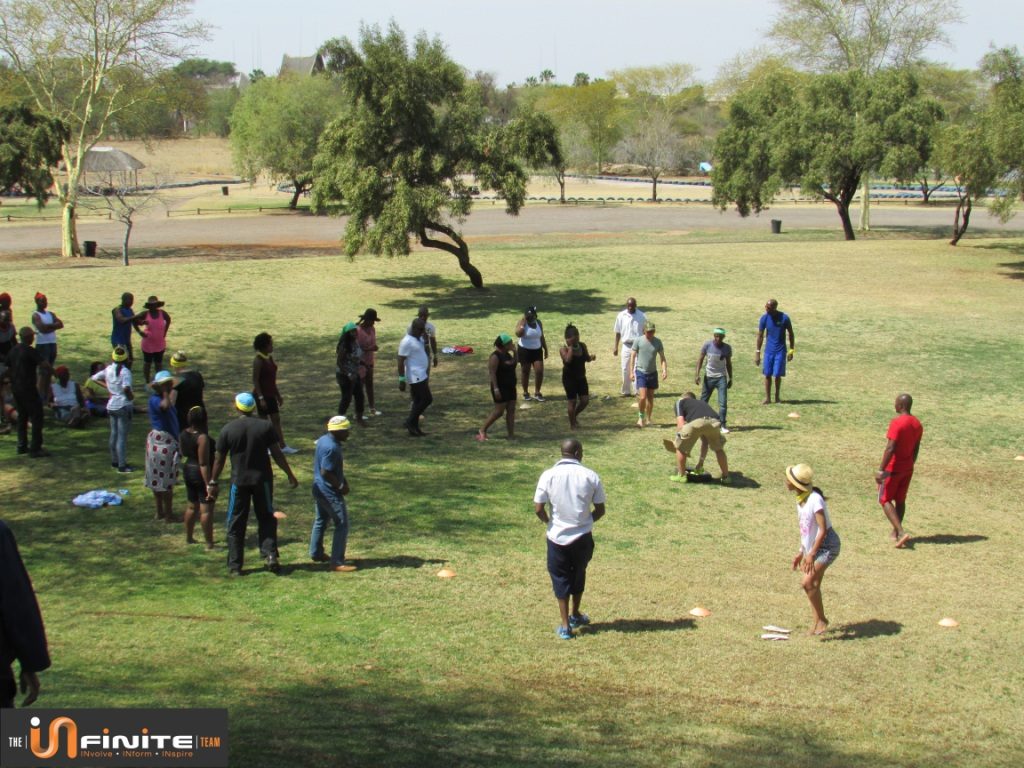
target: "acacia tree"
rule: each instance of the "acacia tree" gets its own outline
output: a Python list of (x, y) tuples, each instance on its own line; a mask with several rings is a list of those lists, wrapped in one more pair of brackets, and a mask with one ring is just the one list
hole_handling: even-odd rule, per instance
[(342, 84), (346, 113), (328, 125), (321, 139), (314, 166), (317, 182), (312, 193), (315, 210), (348, 214), (344, 247), (350, 256), (364, 249), (376, 254), (408, 255), (412, 237), (422, 245), (452, 253), (474, 286), (483, 287), (483, 277), (469, 259), (469, 248), (456, 227), (471, 211), (473, 199), (465, 177), (471, 174), (479, 187), (497, 191), (505, 200), (507, 214), (516, 215), (525, 201), (528, 176), (522, 164), (540, 156), (554, 138), (551, 124), (514, 118), (504, 125), (488, 122), (478, 89), (466, 80), (463, 70), (447, 56), (442, 41), (419, 34), (410, 47), (403, 32), (393, 22), (384, 32), (378, 27), (362, 27), (358, 45), (347, 38), (327, 42), (322, 49), (328, 60), (328, 69)]
[(891, 176), (904, 177), (921, 165), (931, 128), (942, 114), (936, 102), (920, 95), (915, 78), (906, 71), (887, 70), (870, 77), (857, 72), (801, 77), (776, 71), (748, 91), (739, 93), (730, 106), (730, 124), (716, 139), (713, 201), (721, 210), (734, 202), (741, 215), (763, 211), (786, 183), (798, 180), (804, 194), (831, 201), (836, 207), (847, 240), (856, 239), (848, 211), (863, 174), (876, 167)]
[(38, 115), (26, 105), (14, 106), (0, 106), (0, 191), (16, 185), (20, 186), (26, 194), (35, 198), (39, 207), (46, 203), (53, 181), (51, 170), (61, 157), (61, 145), (66, 135), (65, 127), (56, 120)]
[[(62, 256), (80, 256), (75, 214), (85, 153), (106, 135), (113, 118), (137, 102), (150, 100), (156, 72), (184, 56), (191, 41), (205, 35), (204, 26), (187, 20), (192, 0), (0, 0), (0, 49), (42, 113), (63, 123), (69, 130), (62, 147), (63, 168), (57, 187), (62, 210)], [(145, 84), (141, 89), (127, 86), (132, 83)]]
[(575, 85), (570, 87), (548, 86), (536, 99), (536, 108), (550, 116), (562, 132), (574, 131), (583, 138), (589, 154), (583, 167), (591, 166), (599, 175), (608, 161), (612, 150), (622, 135), (623, 108), (614, 81), (598, 80), (584, 85)]
[(639, 118), (620, 144), (620, 148), (627, 161), (641, 166), (652, 182), (652, 201), (658, 202), (658, 179), (668, 170), (676, 166), (680, 152), (681, 144), (680, 132), (674, 124), (672, 117), (663, 111), (655, 111), (648, 116)]
[(982, 121), (976, 121), (969, 125), (957, 124), (945, 126), (939, 136), (937, 156), (943, 167), (953, 174), (958, 201), (955, 210), (952, 234), (950, 244), (955, 246), (967, 231), (975, 202), (982, 200), (999, 179), (999, 168), (991, 142), (991, 138)]
[[(799, 65), (816, 72), (856, 71), (870, 76), (886, 68), (906, 68), (921, 61), (926, 50), (933, 45), (948, 45), (950, 40), (945, 30), (947, 26), (964, 20), (957, 0), (776, 0), (779, 10), (769, 33)], [(860, 229), (867, 230), (870, 226), (870, 177), (864, 173)]]
[(231, 132), (230, 137), (235, 168), (243, 177), (254, 179), (263, 172), (274, 182), (285, 179), (291, 182), (294, 192), (288, 207), (295, 209), (301, 195), (310, 189), (313, 181), (313, 161), (320, 137), (329, 122), (339, 114), (343, 103), (338, 82), (320, 74), (310, 76), (293, 75), (263, 78), (244, 90), (230, 117)]

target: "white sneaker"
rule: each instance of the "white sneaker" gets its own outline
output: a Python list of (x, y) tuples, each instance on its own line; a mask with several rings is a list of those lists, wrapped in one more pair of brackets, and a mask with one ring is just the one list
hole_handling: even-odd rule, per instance
[(723, 426), (720, 431), (723, 435), (731, 433), (729, 429)]
[(374, 416), (381, 416), (383, 415), (382, 411), (380, 411), (376, 409), (370, 409), (369, 414), (369, 415)]
[(296, 454), (300, 451), (292, 447), (286, 445), (281, 449), (283, 454), (290, 455)]

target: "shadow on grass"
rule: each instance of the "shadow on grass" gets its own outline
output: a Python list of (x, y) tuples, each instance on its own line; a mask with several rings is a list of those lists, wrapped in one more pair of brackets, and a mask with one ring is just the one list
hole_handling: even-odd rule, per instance
[(898, 635), (901, 631), (903, 626), (899, 622), (873, 619), (863, 622), (840, 625), (829, 632), (822, 640), (826, 642), (833, 641), (865, 639)]
[(784, 427), (772, 425), (748, 425), (744, 426), (734, 426), (730, 427), (730, 432), (736, 433), (739, 432), (743, 432), (763, 430), (772, 431), (781, 431)]
[(624, 633), (662, 631), (691, 630), (696, 628), (695, 618), (682, 617), (671, 620), (643, 619), (618, 619), (610, 622), (592, 623), (582, 630), (581, 634), (595, 634), (603, 632), (620, 632)]
[(760, 483), (738, 471), (730, 470), (729, 476), (731, 481), (730, 484), (723, 486), (725, 488), (755, 489), (761, 487)]
[(913, 537), (904, 548), (911, 549), (917, 544), (929, 544), (946, 545), (976, 543), (989, 540), (989, 537), (977, 534), (960, 535), (952, 534), (938, 534), (934, 535), (921, 537)]
[(838, 404), (838, 401), (817, 399), (786, 399), (781, 402), (782, 405), (831, 405)]
[(1019, 262), (1005, 263), (998, 264), (1000, 267), (1008, 270), (1005, 274), (1006, 277), (1016, 280), (1024, 280), (1024, 261)]
[[(404, 681), (399, 693), (384, 671), (354, 669), (344, 680), (315, 680), (291, 688), (265, 688), (229, 710), (232, 764), (252, 766), (324, 766), (414, 768), (466, 767), (513, 768), (643, 765), (731, 766), (735, 768), (808, 768), (826, 766), (853, 768), (894, 768), (908, 764), (880, 752), (844, 751), (816, 730), (782, 718), (765, 725), (692, 726), (685, 742), (678, 738), (678, 708), (645, 714), (653, 734), (664, 733), (637, 747), (635, 724), (608, 707), (608, 699), (599, 695), (577, 696), (571, 709), (565, 710), (566, 685), (533, 680), (527, 691), (500, 691), (444, 685), (423, 688)], [(596, 717), (602, 719), (600, 735), (583, 741), (580, 734)], [(344, 722), (329, 728), (322, 713), (344, 713)], [(283, 728), (282, 713), (292, 714)]]
[[(398, 314), (398, 324), (410, 323), (420, 305), (425, 304), (444, 317), (463, 320), (476, 319), (508, 313), (508, 328), (513, 327), (527, 306), (537, 306), (540, 319), (544, 321), (546, 315), (568, 316), (575, 320), (592, 315), (613, 314), (622, 308), (619, 303), (606, 299), (593, 289), (568, 289), (542, 284), (527, 286), (503, 283), (490, 283), (482, 291), (468, 286), (465, 280), (449, 278), (437, 275), (418, 275), (408, 277), (368, 279), (367, 282), (386, 288), (405, 292), (407, 296), (385, 303), (388, 309)], [(549, 323), (544, 327), (550, 349), (555, 350), (563, 330), (563, 326), (555, 327)], [(669, 312), (671, 307), (643, 307), (646, 313)], [(502, 329), (497, 327), (495, 335)]]

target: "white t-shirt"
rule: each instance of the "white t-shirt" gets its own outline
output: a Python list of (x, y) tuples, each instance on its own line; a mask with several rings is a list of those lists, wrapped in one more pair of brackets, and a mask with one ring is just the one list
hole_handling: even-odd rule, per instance
[(53, 405), (59, 407), (73, 407), (78, 405), (75, 382), (69, 380), (67, 386), (63, 386), (57, 381), (51, 382), (51, 389), (53, 397)]
[[(33, 323), (37, 333), (36, 338), (36, 344), (55, 344), (57, 339), (55, 331), (44, 332), (38, 329), (40, 328)], [(54, 319), (53, 313), (48, 310), (38, 310), (33, 314), (38, 316), (40, 323), (47, 324), (53, 323)]]
[(524, 323), (523, 329), (524, 331), (523, 335), (519, 340), (518, 344), (521, 348), (534, 350), (542, 348), (541, 338), (543, 334), (542, 323), (536, 319), (534, 328), (528, 323)]
[(631, 315), (628, 310), (624, 309), (618, 314), (613, 329), (616, 334), (619, 334), (621, 342), (627, 346), (631, 346), (634, 340), (643, 335), (643, 327), (646, 321), (646, 316), (642, 311), (638, 309)]
[(117, 372), (117, 363), (111, 363), (108, 367), (92, 376), (93, 380), (105, 382), (110, 395), (107, 405), (107, 411), (118, 410), (131, 405), (124, 394), (125, 390), (131, 388), (133, 380), (131, 370), (126, 366), (121, 368), (120, 376)]
[[(436, 328), (434, 324), (429, 321), (425, 321), (425, 335), (428, 337), (436, 340)], [(411, 323), (406, 332), (408, 335), (412, 335), (412, 326)]]
[(551, 510), (547, 531), (548, 540), (564, 546), (591, 531), (593, 526), (592, 505), (605, 503), (605, 491), (597, 473), (582, 465), (577, 460), (564, 458), (540, 475), (534, 498), (535, 503), (550, 504)]
[(826, 526), (826, 532), (832, 525), (825, 501), (819, 493), (813, 491), (803, 504), (797, 503), (798, 519), (801, 537), (801, 547), (805, 554), (811, 551), (818, 533), (818, 525), (815, 512), (821, 511), (824, 515)]
[(398, 350), (398, 356), (405, 358), (405, 375), (409, 383), (418, 383), (428, 379), (430, 359), (427, 352), (424, 340), (407, 334), (401, 341)]

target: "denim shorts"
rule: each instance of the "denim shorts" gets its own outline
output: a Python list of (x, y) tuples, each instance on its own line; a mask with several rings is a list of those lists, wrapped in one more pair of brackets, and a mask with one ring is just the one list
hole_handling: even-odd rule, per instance
[(832, 564), (840, 554), (841, 544), (840, 538), (834, 530), (830, 528), (827, 532), (817, 552), (815, 559), (815, 563), (822, 564), (827, 566)]

